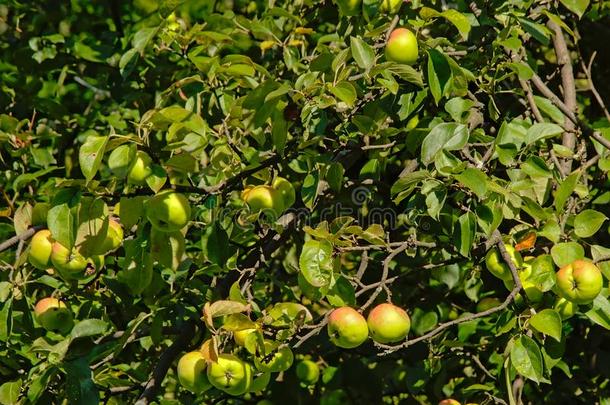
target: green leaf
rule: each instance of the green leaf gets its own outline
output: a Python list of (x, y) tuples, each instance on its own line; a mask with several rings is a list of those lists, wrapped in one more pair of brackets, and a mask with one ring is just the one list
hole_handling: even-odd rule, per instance
[(151, 283), (153, 276), (153, 263), (148, 242), (141, 234), (137, 239), (129, 240), (124, 240), (123, 245), (125, 252), (125, 258), (123, 262), (122, 270), (118, 274), (117, 279), (128, 287), (133, 294), (141, 294)]
[(0, 342), (8, 342), (10, 336), (12, 331), (13, 321), (12, 313), (13, 305), (12, 307), (13, 299), (12, 297), (5, 301), (0, 307)]
[(540, 332), (544, 334), (552, 337), (559, 342), (561, 341), (562, 329), (562, 324), (561, 317), (558, 312), (552, 309), (544, 309), (531, 317), (530, 321), (530, 325), (535, 329)]
[(81, 170), (87, 181), (91, 181), (97, 172), (101, 163), (104, 154), (105, 148), (109, 138), (108, 136), (89, 136), (79, 150), (79, 162)]
[(564, 6), (577, 15), (580, 20), (584, 14), (590, 3), (590, 0), (559, 0)]
[(90, 368), (85, 357), (78, 358), (80, 359), (65, 363), (66, 377), (66, 391), (69, 395), (70, 402), (79, 405), (98, 405), (100, 402), (100, 397), (98, 389), (93, 381), (93, 372)]
[(450, 80), (452, 76), (452, 71), (448, 61), (443, 54), (435, 49), (428, 49), (428, 56), (427, 71), (430, 90), (434, 98), (436, 105), (447, 91)]
[(610, 330), (610, 303), (606, 297), (602, 294), (600, 294), (594, 299), (593, 303), (592, 308), (584, 314), (590, 319), (590, 320), (599, 325), (609, 330)]
[(536, 123), (527, 130), (525, 140), (526, 144), (530, 145), (539, 140), (556, 136), (563, 133), (563, 128), (556, 124), (550, 123)]
[(353, 106), (357, 96), (356, 90), (352, 84), (346, 81), (343, 81), (336, 84), (338, 85), (330, 87), (330, 91), (339, 99), (351, 107)]
[(576, 235), (582, 238), (586, 238), (594, 235), (601, 227), (604, 222), (608, 219), (607, 216), (600, 212), (590, 209), (588, 209), (581, 212), (575, 217), (574, 224), (574, 228)]
[(74, 230), (75, 225), (72, 212), (68, 204), (65, 203), (52, 207), (47, 214), (47, 223), (53, 238), (62, 245), (67, 248), (73, 248), (75, 239)]
[(422, 143), (421, 158), (425, 164), (429, 164), (434, 160), (437, 153), (442, 150), (458, 150), (464, 147), (468, 140), (469, 135), (467, 127), (463, 124), (451, 123), (442, 123), (437, 125), (431, 130)]
[(441, 15), (446, 19), (452, 23), (458, 30), (464, 39), (467, 39), (469, 33), (471, 29), (471, 25), (468, 18), (465, 15), (454, 9), (449, 9), (442, 12)]
[(222, 267), (226, 264), (227, 260), (231, 257), (232, 253), (230, 246), (228, 234), (220, 224), (216, 220), (214, 223), (206, 227), (205, 231), (201, 239), (202, 247), (202, 253), (206, 256), (209, 261)]
[(532, 270), (530, 275), (527, 280), (534, 283), (536, 288), (543, 292), (550, 291), (556, 283), (556, 274), (555, 269), (551, 255), (538, 255), (531, 263)]
[(543, 368), (542, 355), (539, 347), (533, 339), (523, 335), (514, 340), (510, 353), (510, 359), (512, 364), (519, 374), (538, 383), (545, 381), (543, 374)]
[(352, 55), (359, 67), (368, 71), (371, 69), (375, 62), (375, 53), (373, 48), (369, 45), (359, 38), (351, 36), (350, 39), (350, 47)]
[(456, 180), (457, 180), (465, 186), (473, 191), (479, 198), (483, 198), (487, 191), (487, 177), (481, 170), (474, 168), (467, 168), (461, 173), (454, 176)]
[(539, 96), (534, 96), (534, 100), (536, 105), (542, 113), (552, 119), (556, 123), (562, 126), (565, 120), (565, 117), (559, 108), (554, 105), (551, 101), (546, 98)]
[(325, 178), (329, 185), (332, 190), (336, 192), (340, 191), (343, 183), (344, 169), (340, 162), (334, 162), (329, 165)]
[(411, 317), (413, 334), (420, 336), (431, 330), (435, 328), (438, 323), (438, 314), (434, 311), (424, 311), (419, 308), (416, 308)]
[(137, 196), (135, 197), (121, 197), (119, 207), (120, 207), (119, 214), (120, 219), (122, 224), (126, 229), (130, 229), (132, 227), (143, 217), (144, 207), (144, 201), (148, 198), (144, 196)]
[(575, 242), (562, 242), (554, 245), (551, 249), (551, 255), (555, 263), (559, 268), (576, 260), (585, 258), (585, 251), (583, 247), (579, 244)]
[(244, 64), (232, 64), (225, 68), (224, 71), (227, 74), (231, 76), (254, 76), (256, 71), (252, 66)]
[(573, 193), (580, 176), (580, 172), (578, 170), (567, 177), (567, 178), (562, 181), (557, 190), (555, 196), (555, 208), (558, 213), (562, 211), (567, 200), (571, 195)]
[(14, 381), (6, 382), (0, 386), (0, 405), (17, 405), (19, 402), (19, 397), (22, 385), (22, 380), (16, 380)]
[(453, 239), (457, 249), (462, 256), (469, 257), (472, 249), (472, 245), (474, 241), (476, 230), (476, 219), (473, 213), (469, 212), (459, 217), (457, 225), (454, 231)]
[(317, 171), (307, 175), (304, 180), (301, 189), (301, 194), (303, 202), (307, 208), (312, 209), (315, 204), (315, 201), (318, 194), (318, 189), (319, 175)]
[(304, 245), (299, 260), (299, 267), (301, 272), (308, 283), (316, 287), (327, 287), (331, 285), (333, 269), (332, 250), (332, 245), (327, 241), (323, 241), (309, 240)]
[(84, 337), (100, 335), (106, 331), (108, 327), (108, 323), (100, 319), (86, 319), (75, 324), (70, 334), (73, 339)]
[(336, 282), (326, 295), (326, 298), (331, 305), (335, 307), (347, 306), (351, 306), (356, 304), (355, 290), (352, 284), (348, 280), (343, 277), (339, 277)]
[(220, 300), (212, 303), (209, 307), (207, 311), (211, 317), (220, 317), (233, 314), (245, 312), (248, 308), (248, 306), (240, 302), (225, 300)]

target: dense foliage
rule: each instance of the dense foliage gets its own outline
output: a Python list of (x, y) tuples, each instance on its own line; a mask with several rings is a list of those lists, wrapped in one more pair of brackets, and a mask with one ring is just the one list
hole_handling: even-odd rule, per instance
[(446, 398), (477, 404), (610, 403), (610, 222), (610, 112), (610, 52), (610, 0), (560, 0), (392, 1), (388, 0), (292, 1), (233, 0), (29, 1), (4, 0), (0, 12), (0, 190), (0, 404), (296, 403), (311, 404), (437, 403)]

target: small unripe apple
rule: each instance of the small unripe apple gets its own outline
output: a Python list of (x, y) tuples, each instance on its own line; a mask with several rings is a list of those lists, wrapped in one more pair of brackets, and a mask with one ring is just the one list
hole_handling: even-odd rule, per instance
[(265, 354), (260, 354), (254, 358), (254, 363), (257, 369), (264, 372), (279, 372), (287, 370), (290, 368), (293, 362), (294, 358), (292, 351), (289, 347), (285, 346), (278, 348), (279, 344), (272, 341), (264, 340)]
[(575, 260), (575, 261), (561, 268), (557, 273), (557, 290), (560, 296), (577, 304), (587, 304), (593, 301), (601, 291), (603, 284), (603, 278), (601, 273), (597, 266), (588, 261), (582, 260)]
[(296, 366), (296, 374), (301, 383), (308, 386), (316, 384), (319, 378), (320, 374), (319, 368), (317, 364), (310, 360), (301, 360)]
[(120, 223), (116, 220), (112, 218), (109, 218), (108, 225), (105, 237), (102, 243), (97, 246), (93, 246), (90, 250), (92, 254), (99, 255), (105, 254), (109, 252), (113, 251), (120, 247), (123, 241), (124, 235), (123, 230)]
[(440, 401), (438, 405), (462, 405), (457, 400), (453, 399), (445, 399), (441, 401)]
[(183, 355), (180, 359), (177, 366), (177, 373), (180, 384), (186, 389), (196, 394), (201, 393), (212, 387), (207, 376), (206, 369), (207, 363), (205, 358), (200, 351), (193, 351)]
[(241, 395), (249, 391), (252, 381), (252, 369), (250, 364), (245, 362), (234, 355), (228, 354), (219, 354), (217, 362), (210, 363), (207, 368), (207, 373), (209, 381), (214, 387), (227, 393), (236, 396)]
[(136, 184), (142, 184), (152, 173), (152, 159), (147, 153), (142, 151), (137, 151), (135, 160), (130, 168), (127, 177), (129, 183)]
[(401, 341), (406, 337), (410, 329), (411, 323), (408, 314), (401, 308), (389, 303), (384, 303), (378, 305), (371, 310), (367, 318), (367, 323), (372, 337), (375, 342), (386, 344)]
[(338, 6), (341, 13), (346, 16), (353, 16), (361, 13), (361, 8), (362, 0), (335, 0)]
[(29, 262), (35, 267), (41, 270), (45, 270), (51, 267), (51, 261), (52, 247), (54, 242), (50, 230), (46, 229), (37, 232), (32, 238), (28, 255)]
[[(512, 274), (508, 265), (504, 262), (503, 258), (498, 249), (494, 247), (495, 248), (489, 250), (486, 256), (485, 261), (487, 269), (496, 277), (503, 280), (512, 280)], [(513, 263), (517, 269), (520, 269), (523, 264), (523, 260), (519, 252), (516, 251), (512, 246), (505, 244), (505, 247)]]
[(54, 242), (52, 249), (51, 260), (54, 266), (64, 278), (81, 278), (85, 276), (85, 271), (89, 262), (88, 260), (74, 249), (69, 249), (57, 242)]
[(496, 307), (502, 304), (501, 300), (497, 298), (493, 297), (487, 297), (482, 299), (477, 303), (476, 307), (476, 311), (478, 312), (482, 312)]
[(46, 330), (58, 332), (64, 334), (68, 333), (71, 329), (73, 325), (73, 320), (71, 312), (65, 303), (55, 298), (48, 297), (40, 300), (36, 305), (34, 310), (35, 316), (39, 324)]
[(403, 0), (381, 0), (380, 3), (380, 11), (384, 13), (393, 14), (397, 13), (399, 10), (402, 4)]
[(578, 308), (577, 304), (564, 298), (558, 297), (554, 304), (554, 308), (560, 315), (563, 320), (569, 319), (577, 312)]
[(328, 319), (328, 324), (327, 329), (330, 340), (337, 346), (343, 348), (354, 348), (359, 346), (367, 340), (369, 331), (368, 330), (367, 322), (362, 315), (351, 307), (341, 307), (332, 311)]
[(242, 196), (244, 200), (252, 212), (260, 212), (274, 219), (278, 218), (284, 210), (284, 205), (283, 198), (280, 192), (271, 186), (264, 185), (260, 185), (251, 188), (243, 193)]
[(178, 231), (188, 224), (191, 214), (191, 208), (188, 199), (182, 194), (170, 190), (166, 190), (157, 194), (149, 200), (146, 206), (146, 214), (153, 227), (158, 230), (164, 232), (171, 232)]
[(296, 193), (293, 185), (286, 179), (281, 177), (277, 177), (272, 183), (272, 187), (279, 192), (283, 199), (283, 208), (284, 210), (290, 207), (295, 203), (296, 199)]
[(123, 144), (114, 149), (111, 153), (108, 160), (108, 166), (114, 176), (121, 179), (127, 177), (132, 167), (136, 161), (136, 144)]
[(409, 30), (405, 28), (397, 28), (391, 33), (385, 48), (385, 55), (387, 60), (410, 65), (416, 63), (418, 56), (418, 45), (416, 36)]

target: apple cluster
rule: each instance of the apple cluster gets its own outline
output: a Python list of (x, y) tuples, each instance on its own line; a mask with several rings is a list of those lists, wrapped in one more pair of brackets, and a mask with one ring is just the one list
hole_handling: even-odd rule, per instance
[[(557, 296), (554, 306), (564, 320), (576, 314), (579, 305), (590, 304), (601, 292), (603, 285), (602, 273), (596, 265), (588, 260), (578, 259), (561, 267), (556, 273), (556, 283), (553, 291)], [(524, 257), (512, 246), (505, 244), (505, 248), (518, 272), (523, 289), (528, 300), (534, 303), (541, 302), (544, 293), (537, 287), (536, 282), (532, 278), (533, 271), (532, 267), (535, 257)], [(502, 280), (508, 290), (513, 288), (514, 284), (510, 267), (504, 261), (498, 249), (493, 247), (486, 255), (485, 263), (489, 273)], [(498, 299), (490, 299), (484, 305), (482, 300), (477, 307), (478, 312), (500, 304)], [(546, 266), (553, 266), (547, 262)]]
[(246, 204), (251, 212), (258, 215), (262, 215), (268, 219), (273, 221), (280, 217), (284, 211), (292, 206), (296, 200), (296, 194), (293, 186), (286, 178), (278, 177), (274, 179), (271, 185), (264, 185), (248, 186), (243, 190), (241, 195), (242, 199)]

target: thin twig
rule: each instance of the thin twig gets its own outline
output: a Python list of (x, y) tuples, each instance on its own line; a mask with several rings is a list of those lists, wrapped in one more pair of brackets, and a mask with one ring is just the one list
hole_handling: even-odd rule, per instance
[(43, 226), (35, 226), (30, 228), (21, 234), (13, 237), (5, 241), (0, 244), (0, 253), (6, 250), (21, 241), (25, 241), (32, 237), (37, 231), (43, 229)]

